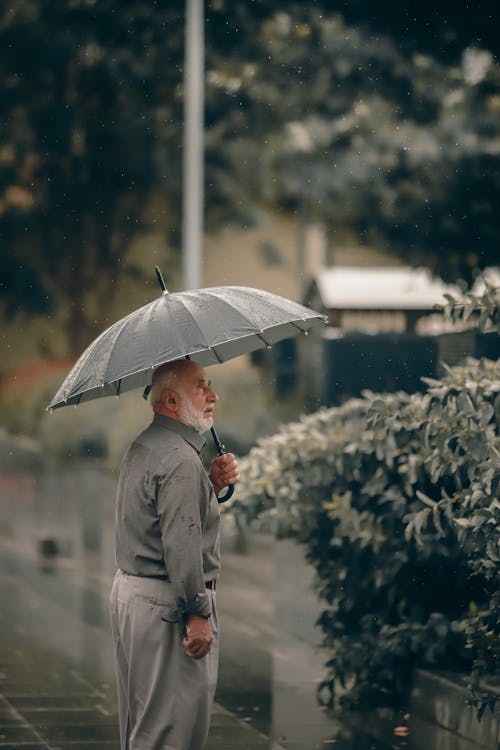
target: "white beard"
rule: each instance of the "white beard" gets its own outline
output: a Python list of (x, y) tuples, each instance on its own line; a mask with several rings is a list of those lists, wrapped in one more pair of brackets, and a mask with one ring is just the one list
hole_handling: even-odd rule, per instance
[(212, 427), (213, 423), (212, 417), (205, 417), (203, 414), (196, 410), (186, 397), (183, 394), (179, 410), (180, 421), (196, 430), (199, 434), (207, 431)]

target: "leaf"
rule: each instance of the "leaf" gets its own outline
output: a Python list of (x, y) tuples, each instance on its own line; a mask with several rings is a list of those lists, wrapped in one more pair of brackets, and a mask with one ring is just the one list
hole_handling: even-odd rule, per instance
[(459, 412), (464, 413), (468, 413), (473, 409), (473, 405), (469, 395), (463, 392), (460, 392), (457, 398), (457, 405)]
[(419, 499), (431, 508), (434, 508), (437, 504), (437, 502), (433, 500), (419, 490), (417, 490), (416, 493)]
[(487, 552), (490, 559), (496, 562), (500, 562), (500, 558), (497, 551), (498, 547), (498, 541), (496, 544), (497, 549), (495, 549), (495, 543), (493, 540), (489, 540), (487, 544)]
[(457, 518), (453, 519), (453, 520), (456, 525), (466, 528), (470, 528), (474, 526), (474, 525), (473, 521), (469, 518)]
[(414, 518), (414, 526), (416, 534), (419, 535), (423, 527), (427, 522), (430, 515), (432, 511), (431, 508), (425, 508), (416, 514)]
[(436, 528), (440, 535), (440, 536), (444, 536), (444, 533), (443, 528), (441, 524), (440, 513), (440, 509), (438, 504), (436, 503), (432, 511), (434, 524)]
[(462, 314), (462, 318), (465, 323), (470, 317), (475, 310), (476, 306), (473, 302), (469, 302), (464, 306)]
[(411, 520), (407, 525), (404, 533), (405, 539), (408, 543), (410, 541), (413, 535), (414, 528), (414, 524)]

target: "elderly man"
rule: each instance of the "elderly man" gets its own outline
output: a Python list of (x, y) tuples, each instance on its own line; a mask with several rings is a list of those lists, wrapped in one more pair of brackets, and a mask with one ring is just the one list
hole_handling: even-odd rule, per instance
[(218, 628), (215, 601), (215, 587), (220, 568), (218, 494), (226, 486), (237, 481), (239, 477), (235, 455), (227, 454), (214, 458), (207, 475), (199, 455), (205, 441), (201, 434), (211, 427), (214, 406), (218, 399), (203, 369), (189, 359), (163, 365), (155, 371), (150, 398), (154, 414), (152, 423), (131, 445), (124, 456), (118, 485), (116, 519), (116, 560), (118, 568), (111, 593), (111, 620), (116, 663), (121, 745), (122, 750), (202, 750), (207, 738), (218, 669)]

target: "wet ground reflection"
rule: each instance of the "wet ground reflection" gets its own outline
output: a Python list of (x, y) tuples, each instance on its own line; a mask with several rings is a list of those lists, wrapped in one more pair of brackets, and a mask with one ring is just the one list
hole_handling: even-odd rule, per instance
[[(0, 477), (0, 515), (1, 553), (0, 594), (6, 605), (0, 609), (1, 650), (7, 677), (15, 675), (16, 685), (10, 703), (30, 719), (34, 731), (53, 722), (53, 747), (116, 747), (116, 729), (113, 661), (108, 624), (108, 595), (114, 570), (113, 529), (115, 478), (91, 463), (56, 469), (46, 468), (37, 475), (10, 474)], [(224, 523), (223, 572), (217, 592), (222, 628), (220, 679), (216, 699), (222, 707), (213, 724), (210, 748), (284, 748), (302, 750), (330, 746), (344, 750), (377, 750), (399, 748), (419, 750), (473, 750), (471, 744), (425, 723), (400, 714), (381, 712), (337, 718), (319, 708), (315, 688), (323, 673), (324, 654), (313, 647), (319, 636), (313, 626), (319, 606), (311, 589), (312, 574), (303, 561), (302, 551), (290, 542), (277, 542), (266, 536), (247, 537), (245, 545)], [(1, 726), (0, 747), (49, 747), (28, 741), (24, 724), (9, 725), (13, 715), (0, 707)], [(395, 736), (394, 726), (411, 723), (410, 737)], [(243, 722), (231, 725), (222, 708), (228, 709)], [(256, 730), (251, 737), (244, 730), (244, 724)]]

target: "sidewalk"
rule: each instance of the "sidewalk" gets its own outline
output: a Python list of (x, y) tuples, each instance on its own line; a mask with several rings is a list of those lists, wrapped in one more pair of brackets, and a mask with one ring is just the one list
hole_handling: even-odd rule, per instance
[[(114, 567), (113, 548), (114, 480), (93, 467), (44, 474), (36, 483), (30, 476), (8, 477), (3, 483), (0, 528), (0, 749), (89, 750), (119, 748), (111, 639), (109, 631), (108, 600)], [(314, 627), (319, 605), (311, 589), (311, 572), (304, 564), (303, 551), (293, 544), (264, 537), (233, 538), (227, 528), (223, 532), (223, 570), (216, 593), (221, 629), (221, 653), (219, 677), (211, 731), (206, 750), (324, 750), (478, 750), (478, 746), (406, 710), (376, 710), (335, 715), (320, 708), (315, 690), (324, 673), (325, 653), (314, 647), (320, 637)], [(404, 736), (394, 731), (404, 725)]]
[[(55, 659), (54, 654), (47, 654), (22, 647), (6, 649), (4, 638), (0, 652), (0, 748), (26, 750), (119, 750), (118, 729), (114, 689), (105, 684), (93, 685), (76, 670)], [(273, 743), (216, 703), (214, 708), (211, 731), (206, 750), (280, 750), (279, 745)]]
[[(47, 607), (53, 607), (51, 618), (56, 638), (60, 637), (62, 643), (72, 629), (70, 607), (65, 613), (24, 585), (22, 580), (2, 572), (0, 576), (0, 600), (9, 606), (3, 606), (0, 615), (0, 747), (24, 750), (119, 750), (117, 709), (114, 682), (92, 678), (95, 665), (91, 659), (81, 664), (73, 664), (57, 651), (44, 648), (39, 639), (44, 627)], [(207, 750), (282, 750), (281, 746), (271, 741), (261, 733), (220, 705), (215, 703)], [(91, 632), (86, 635), (90, 641), (95, 638), (96, 656), (101, 650), (101, 637)], [(23, 610), (18, 609), (18, 599), (24, 602)]]
[[(25, 558), (6, 553), (5, 545), (0, 555), (0, 599), (4, 604), (0, 609), (0, 750), (119, 750), (117, 713), (110, 639), (106, 626), (108, 581), (90, 577), (77, 568), (42, 570)], [(274, 607), (263, 591), (266, 558), (255, 559), (246, 578), (237, 558), (227, 555), (226, 576), (219, 595), (224, 629), (224, 646), (217, 702), (214, 708), (207, 750), (311, 750), (329, 748), (341, 750), (473, 750), (471, 744), (413, 716), (410, 721), (410, 737), (396, 737), (393, 732), (395, 724), (404, 722), (403, 715), (360, 715), (342, 723), (317, 705), (314, 689), (322, 656), (293, 634), (280, 635), (266, 613)]]

